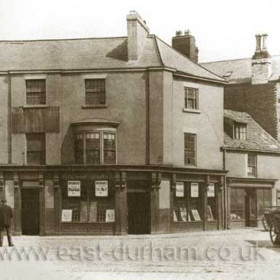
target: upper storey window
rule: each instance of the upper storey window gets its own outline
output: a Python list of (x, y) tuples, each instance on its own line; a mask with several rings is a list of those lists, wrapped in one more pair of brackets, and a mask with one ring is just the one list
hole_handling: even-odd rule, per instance
[(234, 127), (234, 138), (237, 139), (242, 140), (246, 140), (247, 138), (247, 125), (243, 123), (239, 123), (235, 122)]
[(101, 105), (106, 103), (105, 81), (105, 80), (106, 79), (85, 79), (85, 104), (88, 105)]
[(94, 165), (103, 164), (116, 164), (116, 136), (115, 132), (105, 131), (101, 131), (95, 130), (97, 131), (93, 131), (81, 132), (77, 133), (75, 139), (75, 156), (77, 164), (96, 164)]
[(195, 109), (193, 110), (199, 109), (199, 90), (196, 88), (185, 87), (185, 109)]
[(29, 105), (42, 105), (46, 104), (46, 83), (45, 79), (36, 79), (32, 80), (26, 80), (26, 104)]

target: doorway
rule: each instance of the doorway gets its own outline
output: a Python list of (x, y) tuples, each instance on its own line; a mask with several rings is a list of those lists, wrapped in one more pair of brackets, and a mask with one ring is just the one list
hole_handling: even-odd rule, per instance
[(150, 234), (151, 232), (151, 227), (150, 198), (150, 193), (145, 191), (139, 190), (133, 190), (132, 192), (128, 192), (127, 195), (128, 217), (128, 233), (131, 234)]
[(258, 226), (257, 215), (257, 194), (256, 189), (252, 189), (251, 191), (250, 189), (245, 191), (245, 226), (248, 227), (256, 227)]
[(27, 235), (39, 235), (40, 229), (40, 217), (39, 196), (39, 190), (37, 189), (22, 189), (22, 234)]

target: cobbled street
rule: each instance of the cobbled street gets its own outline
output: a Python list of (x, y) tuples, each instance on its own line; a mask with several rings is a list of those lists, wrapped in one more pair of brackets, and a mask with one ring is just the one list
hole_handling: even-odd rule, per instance
[(280, 279), (280, 248), (275, 248), (270, 241), (269, 234), (261, 229), (244, 229), (240, 230), (219, 231), (165, 235), (159, 235), (102, 236), (72, 236), (38, 237), (22, 236), (14, 237), (15, 247), (6, 247), (6, 243), (0, 250), (0, 257), (1, 279), (57, 279), (61, 280), (80, 279), (84, 280), (91, 279), (212, 279)]

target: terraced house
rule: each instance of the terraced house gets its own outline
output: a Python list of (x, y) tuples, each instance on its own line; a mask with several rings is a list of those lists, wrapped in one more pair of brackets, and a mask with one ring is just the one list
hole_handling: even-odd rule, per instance
[[(0, 41), (0, 137), (1, 141), (0, 158), (0, 195), (6, 197), (10, 205), (14, 208), (15, 216), (13, 228), (16, 234), (119, 234), (162, 233), (195, 230), (220, 229), (225, 227), (225, 173), (223, 166), (223, 89), (225, 80), (197, 64), (197, 50), (194, 39), (190, 34), (176, 34), (173, 48), (154, 35), (150, 34), (146, 24), (137, 13), (133, 12), (127, 16), (127, 37), (25, 41)], [(189, 51), (182, 55), (182, 49)]]

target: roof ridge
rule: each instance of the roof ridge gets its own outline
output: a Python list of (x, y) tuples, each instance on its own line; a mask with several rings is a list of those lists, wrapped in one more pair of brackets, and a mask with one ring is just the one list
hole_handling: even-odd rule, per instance
[[(201, 64), (209, 64), (214, 63), (225, 62), (234, 61), (247, 60), (252, 58), (250, 57), (246, 57), (242, 58), (230, 59), (225, 59), (221, 60), (211, 61), (201, 62)], [(280, 54), (276, 54), (278, 55), (272, 55), (271, 58), (278, 57), (280, 56)]]
[(157, 55), (160, 61), (160, 63), (163, 67), (164, 65), (163, 61), (160, 50), (159, 49), (158, 43), (156, 39), (158, 37), (154, 34), (149, 34), (149, 37), (150, 35), (153, 39), (155, 46)]
[(201, 65), (199, 64), (201, 63), (197, 63), (193, 61), (189, 58), (171, 46), (160, 38), (159, 37), (155, 35), (156, 39), (160, 40), (161, 42), (174, 51), (186, 59), (190, 62), (196, 65), (206, 71), (210, 73), (221, 80), (222, 81), (228, 82), (227, 81), (227, 80), (222, 77), (218, 75), (213, 72), (212, 72)]
[(128, 37), (126, 36), (120, 36), (118, 37), (96, 37), (78, 38), (73, 38), (55, 39), (43, 39), (21, 40), (0, 40), (0, 43), (16, 43), (33, 42), (42, 42), (59, 41), (74, 41), (85, 40), (108, 39), (125, 39)]

